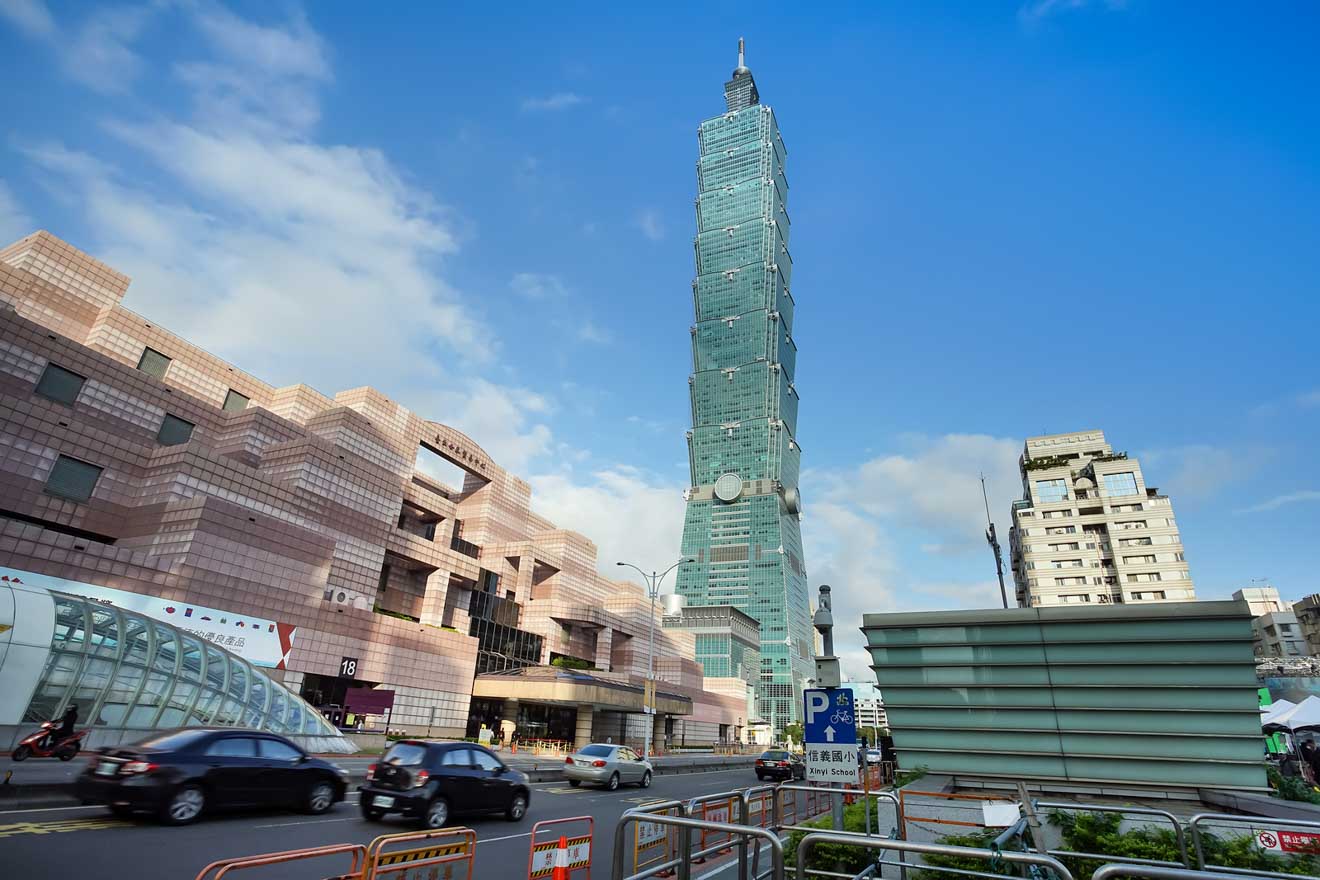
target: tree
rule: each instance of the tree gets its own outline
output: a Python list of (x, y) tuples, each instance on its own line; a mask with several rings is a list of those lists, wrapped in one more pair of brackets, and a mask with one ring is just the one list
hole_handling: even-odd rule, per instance
[(784, 727), (783, 732), (784, 737), (800, 744), (803, 738), (803, 726), (799, 723), (790, 723)]

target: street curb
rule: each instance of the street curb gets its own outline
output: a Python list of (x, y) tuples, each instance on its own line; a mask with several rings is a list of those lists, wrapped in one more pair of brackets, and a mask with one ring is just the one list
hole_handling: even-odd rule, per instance
[[(51, 783), (19, 784), (10, 783), (0, 785), (0, 811), (79, 805), (81, 801), (74, 795), (74, 783)], [(672, 764), (667, 762), (654, 765), (655, 776), (688, 774), (714, 770), (750, 768), (754, 758), (723, 761), (687, 762)], [(551, 767), (522, 769), (531, 782), (556, 782), (565, 780), (562, 769)], [(348, 785), (351, 790), (365, 783), (365, 773), (355, 773), (349, 779)]]

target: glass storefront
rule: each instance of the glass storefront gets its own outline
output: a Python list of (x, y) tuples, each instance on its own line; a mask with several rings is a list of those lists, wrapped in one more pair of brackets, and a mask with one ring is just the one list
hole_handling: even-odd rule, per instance
[(59, 718), (70, 705), (77, 704), (82, 723), (111, 728), (145, 730), (184, 726), (239, 725), (290, 735), (339, 737), (338, 733), (317, 711), (245, 660), (177, 628), (121, 608), (53, 591), (56, 620), (50, 655), (23, 720), (31, 723)]

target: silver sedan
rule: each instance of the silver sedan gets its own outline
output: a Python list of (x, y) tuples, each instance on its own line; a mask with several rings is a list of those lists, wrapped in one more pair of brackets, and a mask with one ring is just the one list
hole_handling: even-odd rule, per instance
[(564, 776), (572, 787), (576, 787), (585, 781), (599, 784), (611, 791), (617, 789), (621, 783), (635, 783), (644, 788), (650, 787), (653, 775), (653, 768), (650, 762), (626, 746), (599, 743), (587, 745), (565, 759)]

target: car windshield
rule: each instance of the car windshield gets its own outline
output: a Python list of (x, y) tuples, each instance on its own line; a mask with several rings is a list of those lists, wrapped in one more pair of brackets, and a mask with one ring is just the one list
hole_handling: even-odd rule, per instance
[(612, 754), (614, 747), (610, 745), (603, 745), (593, 744), (583, 747), (579, 752), (579, 754), (592, 757), (607, 757)]
[(195, 742), (201, 737), (207, 734), (207, 731), (195, 730), (182, 730), (180, 731), (172, 731), (147, 738), (135, 744), (140, 747), (162, 750), (167, 751), (180, 749)]
[(762, 760), (768, 760), (783, 761), (789, 759), (789, 754), (784, 751), (767, 751), (762, 754)]
[(422, 763), (426, 753), (426, 749), (423, 745), (414, 743), (397, 743), (388, 750), (383, 759), (384, 763), (404, 766), (417, 765)]

